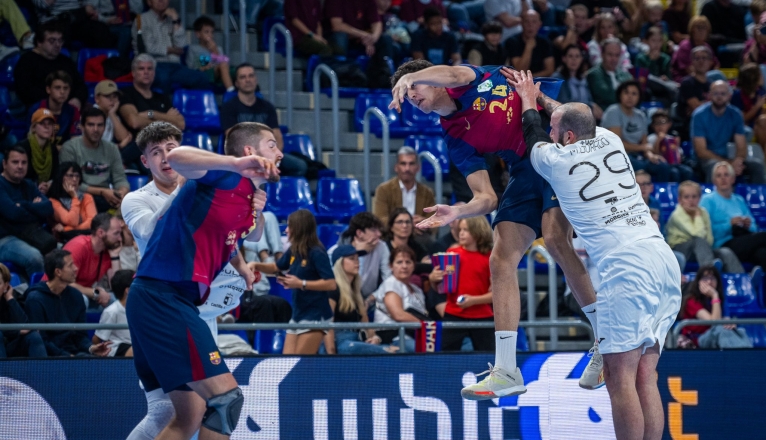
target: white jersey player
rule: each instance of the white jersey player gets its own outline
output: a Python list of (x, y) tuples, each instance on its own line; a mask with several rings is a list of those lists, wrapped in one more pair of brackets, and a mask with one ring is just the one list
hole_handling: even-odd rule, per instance
[[(642, 197), (620, 137), (609, 131), (598, 127), (588, 106), (577, 103), (561, 105), (540, 93), (529, 73), (508, 71), (508, 82), (515, 87), (522, 100), (524, 134), (535, 170), (551, 184), (563, 211), (598, 268), (601, 279), (596, 305), (599, 346), (605, 365), (606, 385), (611, 397), (615, 430), (618, 439), (630, 438), (659, 439), (662, 435), (664, 423), (663, 410), (656, 382), (656, 367), (665, 338), (679, 311), (681, 298), (681, 275), (675, 256), (665, 242)], [(545, 133), (537, 108), (538, 103), (551, 114), (551, 134)]]

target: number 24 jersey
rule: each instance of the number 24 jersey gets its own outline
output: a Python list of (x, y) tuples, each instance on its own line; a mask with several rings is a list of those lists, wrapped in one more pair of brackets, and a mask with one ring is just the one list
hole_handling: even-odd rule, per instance
[(652, 237), (662, 238), (659, 228), (651, 217), (649, 209), (643, 200), (632, 168), (620, 138), (611, 131), (598, 127), (595, 138), (580, 141), (567, 146), (551, 143), (537, 143), (531, 150), (531, 161), (536, 171), (550, 183), (558, 198), (561, 208), (597, 265), (608, 254), (637, 241)]

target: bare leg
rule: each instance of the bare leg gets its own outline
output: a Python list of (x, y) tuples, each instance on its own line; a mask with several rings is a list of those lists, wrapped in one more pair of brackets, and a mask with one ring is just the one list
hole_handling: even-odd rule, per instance
[(311, 331), (298, 335), (297, 334), (296, 351), (294, 354), (308, 355), (306, 354), (316, 354), (324, 336), (324, 331)]
[(169, 423), (160, 433), (156, 438), (159, 440), (186, 440), (192, 437), (199, 428), (206, 409), (206, 405), (204, 400), (194, 392), (190, 391), (173, 391), (168, 394), (173, 404), (175, 410), (175, 414)]
[(493, 291), (493, 302), (495, 318), (495, 331), (517, 331), (520, 315), (520, 297), (517, 267), (524, 254), (536, 237), (534, 231), (526, 225), (508, 222), (500, 222), (494, 228), (494, 246), (490, 258), (491, 280)]
[[(238, 384), (231, 373), (226, 373), (195, 382), (188, 383), (189, 386), (206, 401), (213, 397), (226, 393), (238, 387)], [(200, 428), (199, 440), (219, 440), (229, 439), (229, 436), (220, 434), (209, 430), (204, 427)], [(200, 416), (200, 424), (202, 418)], [(176, 411), (178, 414), (178, 407)]]
[(286, 355), (289, 354), (296, 354), (297, 346), (297, 334), (286, 333), (285, 338), (283, 345), (283, 349), (282, 354)]
[(227, 89), (233, 86), (232, 79), (230, 73), (230, 67), (228, 62), (222, 63), (217, 66), (218, 73), (221, 80), (225, 88)]
[(659, 349), (659, 343), (646, 350), (639, 361), (636, 386), (644, 418), (644, 440), (658, 440), (662, 438), (664, 426), (664, 415), (663, 406), (657, 384), (658, 378), (656, 368), (660, 356)]
[(624, 353), (603, 354), (606, 385), (610, 397), (616, 437), (619, 440), (640, 440), (644, 438), (644, 418), (638, 393), (636, 389), (636, 382), (639, 362), (641, 357), (641, 347)]
[(560, 208), (551, 208), (544, 212), (542, 219), (542, 231), (546, 248), (554, 259), (561, 267), (568, 283), (580, 307), (588, 306), (596, 301), (596, 295), (586, 269), (574, 249), (572, 243), (572, 227)]

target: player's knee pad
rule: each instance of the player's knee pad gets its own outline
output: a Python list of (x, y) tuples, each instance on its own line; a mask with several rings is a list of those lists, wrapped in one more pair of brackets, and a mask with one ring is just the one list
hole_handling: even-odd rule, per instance
[(244, 401), (243, 393), (239, 387), (238, 387), (226, 393), (215, 396), (207, 400), (207, 410), (202, 421), (202, 426), (212, 431), (225, 435), (231, 435), (235, 429), (238, 422)]

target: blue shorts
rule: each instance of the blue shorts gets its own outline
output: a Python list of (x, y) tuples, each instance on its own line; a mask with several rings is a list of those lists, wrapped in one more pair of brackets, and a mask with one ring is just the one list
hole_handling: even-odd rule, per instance
[(543, 213), (550, 208), (559, 207), (559, 203), (553, 190), (549, 183), (535, 171), (528, 157), (527, 157), (509, 168), (510, 180), (499, 202), (497, 212), (492, 224), (493, 228), (500, 222), (506, 221), (525, 225), (533, 229), (537, 238), (541, 237), (541, 223)]
[(170, 284), (158, 280), (143, 278), (136, 278), (131, 285), (126, 308), (134, 354), (134, 361), (139, 378), (148, 392), (161, 387), (165, 393), (175, 390), (189, 390), (187, 383), (194, 382), (229, 372), (208, 326), (199, 316), (198, 308), (177, 288)]

